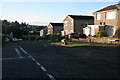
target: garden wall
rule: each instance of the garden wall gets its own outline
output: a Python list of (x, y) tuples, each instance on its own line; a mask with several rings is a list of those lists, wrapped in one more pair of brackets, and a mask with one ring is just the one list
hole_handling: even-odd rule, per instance
[[(92, 38), (81, 39), (83, 38), (76, 39), (72, 39), (72, 41), (85, 42), (91, 42), (104, 43), (111, 43), (112, 42), (111, 41), (108, 40), (120, 40), (120, 39), (116, 38), (108, 37), (101, 37), (103, 38), (97, 37), (90, 37)], [(115, 43), (119, 44), (118, 43), (120, 44), (120, 41), (118, 42), (113, 42), (112, 43), (117, 44)]]

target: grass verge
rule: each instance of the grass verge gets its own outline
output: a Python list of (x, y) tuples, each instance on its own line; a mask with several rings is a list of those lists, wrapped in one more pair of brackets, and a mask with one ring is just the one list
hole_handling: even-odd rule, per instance
[[(101, 46), (99, 45), (87, 43), (81, 43), (71, 42), (67, 42), (67, 45), (66, 46), (74, 47), (81, 46), (92, 46), (90, 47), (95, 46)], [(53, 42), (50, 44), (59, 45), (64, 45), (60, 42)]]

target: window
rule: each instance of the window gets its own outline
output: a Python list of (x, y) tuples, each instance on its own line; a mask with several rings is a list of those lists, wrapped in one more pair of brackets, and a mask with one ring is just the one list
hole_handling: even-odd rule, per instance
[(70, 33), (74, 33), (74, 31), (72, 30), (70, 30)]
[(106, 12), (106, 19), (115, 19), (116, 17), (116, 12), (114, 11), (110, 11), (112, 12)]
[(88, 23), (81, 23), (81, 26), (86, 27), (87, 27)]
[(65, 35), (68, 35), (68, 30), (65, 30)]
[(64, 26), (67, 26), (68, 22), (69, 21), (64, 21)]
[(101, 18), (101, 14), (96, 14), (96, 20), (100, 20)]
[(73, 26), (73, 19), (70, 23), (71, 26)]

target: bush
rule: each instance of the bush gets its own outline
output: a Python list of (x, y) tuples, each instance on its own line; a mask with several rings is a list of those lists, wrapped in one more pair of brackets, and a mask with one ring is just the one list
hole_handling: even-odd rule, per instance
[(50, 36), (52, 35), (47, 35), (42, 39), (46, 40), (50, 40)]
[(23, 34), (22, 39), (27, 40), (37, 40), (35, 39), (39, 36), (38, 35), (30, 34), (28, 35), (24, 35)]
[(114, 37), (116, 38), (120, 38), (120, 28), (116, 30)]
[(105, 31), (100, 31), (95, 35), (98, 37), (108, 37), (107, 32)]
[(86, 34), (79, 34), (79, 38), (87, 38)]
[(60, 33), (54, 33), (50, 35), (50, 37), (53, 41), (54, 40), (60, 39), (61, 35)]

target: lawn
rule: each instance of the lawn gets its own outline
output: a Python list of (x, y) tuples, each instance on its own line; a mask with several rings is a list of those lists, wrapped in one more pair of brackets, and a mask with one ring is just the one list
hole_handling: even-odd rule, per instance
[[(71, 42), (67, 42), (67, 46), (75, 47), (80, 46), (99, 46), (99, 45), (88, 43), (83, 43)], [(62, 43), (60, 42), (53, 42), (50, 44), (58, 45), (62, 45)]]

